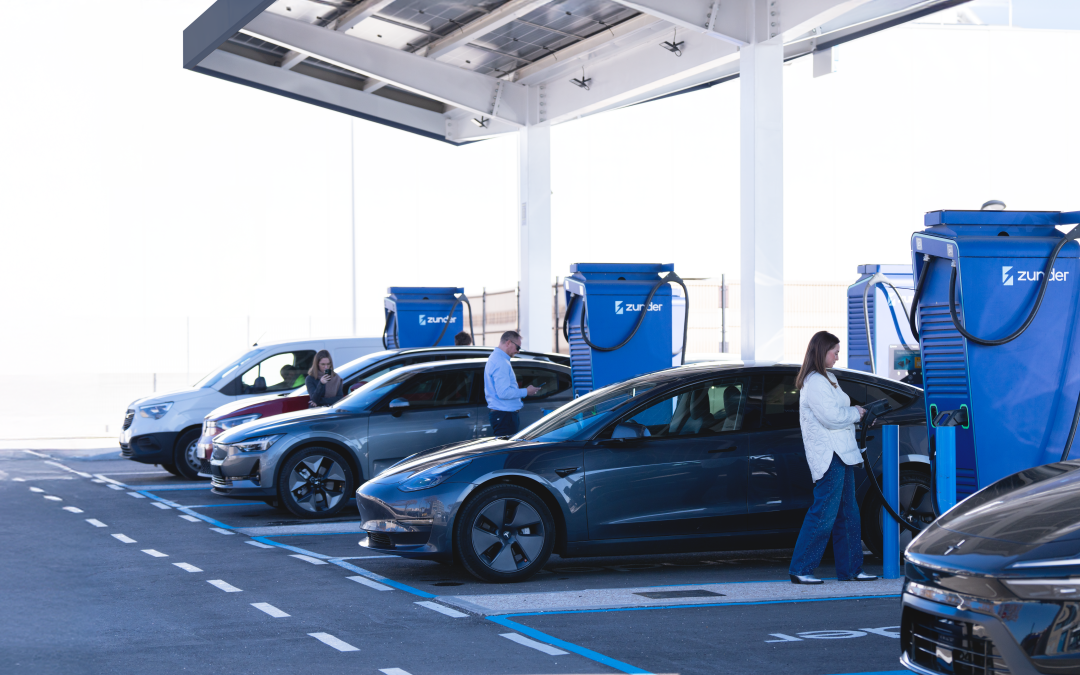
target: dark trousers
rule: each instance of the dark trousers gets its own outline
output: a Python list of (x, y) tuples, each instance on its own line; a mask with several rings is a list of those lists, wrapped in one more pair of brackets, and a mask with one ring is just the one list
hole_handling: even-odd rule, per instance
[(489, 409), (489, 414), (492, 430), (492, 434), (497, 437), (510, 436), (516, 434), (519, 429), (519, 412), (498, 411)]
[(831, 535), (837, 576), (839, 580), (848, 580), (862, 572), (863, 559), (861, 537), (861, 523), (855, 492), (853, 467), (847, 465), (834, 453), (830, 466), (814, 487), (814, 501), (804, 520), (791, 561), (790, 575), (808, 575), (818, 566)]

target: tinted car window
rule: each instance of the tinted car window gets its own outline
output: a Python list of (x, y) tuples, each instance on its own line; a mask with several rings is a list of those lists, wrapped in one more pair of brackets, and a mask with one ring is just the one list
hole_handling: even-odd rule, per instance
[(313, 349), (275, 354), (263, 360), (245, 372), (241, 377), (241, 393), (249, 393), (283, 391), (289, 391), (303, 385), (307, 371), (311, 367), (315, 354)]
[(514, 438), (547, 442), (563, 440), (573, 438), (581, 434), (591, 434), (601, 423), (610, 418), (611, 411), (636, 397), (644, 394), (654, 387), (655, 383), (633, 383), (612, 385), (589, 393), (560, 408), (554, 413), (542, 418), (517, 434)]
[(907, 392), (881, 388), (875, 385), (867, 385), (867, 402), (882, 399), (886, 399), (891, 409), (897, 409), (905, 406), (911, 403), (915, 400), (916, 396)]
[(524, 388), (529, 385), (540, 387), (540, 392), (534, 398), (541, 398), (555, 394), (568, 389), (570, 385), (570, 378), (565, 375), (556, 373), (547, 369), (535, 367), (524, 367), (515, 363), (513, 369), (519, 387)]
[(852, 405), (863, 405), (869, 400), (875, 400), (867, 397), (867, 386), (863, 383), (837, 376), (838, 386), (849, 396)]
[(741, 430), (746, 410), (748, 387), (746, 378), (726, 378), (682, 392), (634, 414), (619, 424), (643, 428), (643, 436), (660, 437), (711, 435)]
[(394, 399), (402, 398), (409, 402), (411, 408), (429, 408), (468, 404), (473, 377), (472, 371), (462, 370), (454, 371), (418, 374), (398, 388), (394, 393)]
[(795, 386), (796, 373), (769, 373), (764, 376), (763, 415), (763, 427), (770, 429), (780, 429), (799, 428), (799, 394)]

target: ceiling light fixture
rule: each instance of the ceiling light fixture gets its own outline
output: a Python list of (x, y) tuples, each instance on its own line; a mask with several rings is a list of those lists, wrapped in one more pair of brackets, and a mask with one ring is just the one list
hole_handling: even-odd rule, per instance
[(582, 75), (581, 79), (573, 78), (569, 81), (576, 86), (585, 90), (588, 91), (590, 90), (590, 86), (591, 78), (585, 78), (585, 71), (583, 65), (582, 68)]
[(490, 121), (490, 119), (482, 116), (479, 118), (472, 118), (472, 122), (481, 128), (487, 128)]
[(660, 46), (679, 57), (682, 55), (681, 47), (685, 43), (682, 41), (676, 41), (677, 35), (677, 29), (676, 29), (671, 42), (666, 41), (661, 43)]

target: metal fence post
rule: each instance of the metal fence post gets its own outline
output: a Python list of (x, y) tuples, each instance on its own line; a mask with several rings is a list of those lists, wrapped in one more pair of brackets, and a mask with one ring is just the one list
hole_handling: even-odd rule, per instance
[(935, 484), (932, 488), (936, 491), (938, 506), (942, 513), (952, 508), (956, 503), (956, 472), (955, 435), (956, 427), (952, 426), (936, 427), (935, 479)]
[[(883, 493), (887, 503), (899, 514), (899, 427), (895, 425), (883, 425), (882, 430), (882, 452), (881, 456)], [(900, 557), (899, 544), (899, 525), (882, 507), (881, 514), (883, 545), (883, 579), (896, 579), (900, 577), (899, 561)]]

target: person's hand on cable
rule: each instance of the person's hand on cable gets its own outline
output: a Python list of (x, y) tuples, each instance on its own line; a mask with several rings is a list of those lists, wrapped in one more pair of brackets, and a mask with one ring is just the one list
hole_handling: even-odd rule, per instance
[(861, 419), (865, 416), (866, 412), (866, 411), (863, 407), (859, 406), (853, 406), (858, 410), (860, 419)]

